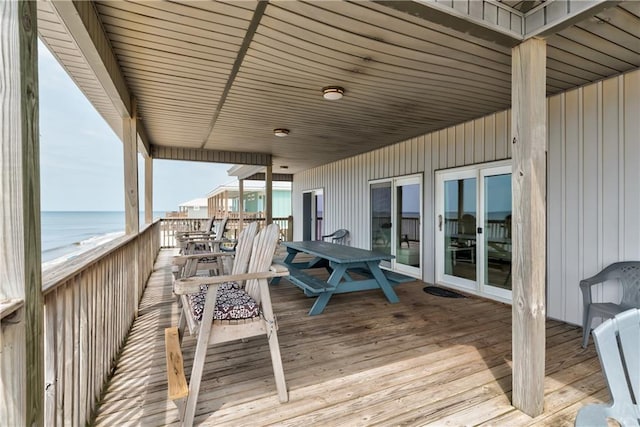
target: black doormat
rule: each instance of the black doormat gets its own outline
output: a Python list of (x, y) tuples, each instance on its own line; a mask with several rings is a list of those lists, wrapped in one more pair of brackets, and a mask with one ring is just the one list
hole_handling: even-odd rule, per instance
[(423, 287), (423, 291), (432, 295), (449, 298), (466, 298), (465, 296), (459, 293), (444, 288), (433, 286), (428, 286), (424, 288)]

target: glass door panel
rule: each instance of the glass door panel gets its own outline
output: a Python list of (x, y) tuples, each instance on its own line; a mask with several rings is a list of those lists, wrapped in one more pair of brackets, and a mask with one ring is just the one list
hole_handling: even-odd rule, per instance
[[(392, 215), (392, 185), (390, 181), (386, 182), (372, 183), (370, 187), (370, 198), (371, 204), (370, 208), (371, 216), (371, 244), (372, 250), (392, 255), (391, 234), (392, 223), (391, 219)], [(383, 261), (381, 265), (389, 267), (391, 263)]]
[(393, 262), (393, 268), (398, 271), (416, 277), (422, 277), (421, 264), (422, 255), (421, 250), (421, 207), (422, 203), (421, 190), (421, 177), (415, 177), (397, 178), (395, 181), (395, 217), (394, 221), (398, 226), (393, 227), (394, 235), (393, 241), (395, 248), (394, 252), (395, 258)]
[(511, 173), (500, 173), (496, 171), (487, 171), (483, 173), (484, 231), (484, 260), (483, 264), (484, 278), (485, 292), (497, 292), (505, 297), (510, 297), (511, 286), (512, 246), (511, 242), (512, 230), (511, 226), (512, 208)]
[(383, 261), (381, 266), (418, 278), (422, 277), (421, 265), (422, 261), (422, 253), (421, 238), (422, 234), (421, 221), (422, 191), (422, 174), (402, 177), (391, 178), (370, 183), (371, 241), (371, 249), (394, 257), (391, 262)]
[(444, 236), (442, 249), (444, 253), (444, 274), (455, 277), (475, 282), (477, 277), (476, 232), (477, 178), (461, 178), (463, 179), (444, 180)]

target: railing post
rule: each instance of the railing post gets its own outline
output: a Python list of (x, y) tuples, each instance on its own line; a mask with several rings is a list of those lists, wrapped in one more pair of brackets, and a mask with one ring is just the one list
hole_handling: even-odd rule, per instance
[(266, 167), (265, 180), (265, 226), (271, 224), (273, 220), (273, 175), (272, 173), (273, 167), (270, 165)]
[(0, 353), (0, 425), (44, 425), (44, 342), (43, 337), (44, 319), (41, 266), (40, 202), (37, 39), (36, 1), (2, 1), (0, 5), (0, 105), (0, 206), (3, 212), (0, 232), (0, 314)]
[(291, 214), (287, 219), (287, 241), (293, 241), (293, 217)]

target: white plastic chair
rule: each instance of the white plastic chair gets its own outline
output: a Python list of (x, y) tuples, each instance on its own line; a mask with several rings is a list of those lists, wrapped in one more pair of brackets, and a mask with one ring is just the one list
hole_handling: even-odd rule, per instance
[[(599, 318), (606, 319), (631, 308), (640, 308), (640, 261), (626, 261), (613, 263), (594, 276), (581, 281), (580, 286), (583, 296), (583, 302), (584, 306), (583, 315), (583, 341), (582, 345), (585, 349), (587, 347), (591, 325), (594, 318)], [(600, 303), (593, 303), (591, 288), (597, 284), (617, 279), (622, 286), (623, 295), (619, 303), (610, 302)]]
[(630, 309), (604, 322), (593, 331), (594, 340), (606, 381), (613, 399), (612, 404), (591, 404), (584, 407), (579, 410), (574, 424), (579, 427), (607, 426), (607, 418), (614, 419), (623, 426), (640, 426), (640, 408), (637, 402), (640, 391), (640, 309)]

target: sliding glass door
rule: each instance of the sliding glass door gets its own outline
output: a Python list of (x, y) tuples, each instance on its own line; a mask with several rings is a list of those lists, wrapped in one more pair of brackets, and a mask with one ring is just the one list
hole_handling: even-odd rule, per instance
[(511, 297), (511, 168), (505, 161), (497, 164), (475, 166), (436, 173), (436, 279), (440, 283), (504, 301), (510, 301)]
[(383, 263), (383, 267), (389, 268), (418, 278), (422, 277), (421, 265), (422, 255), (422, 245), (421, 212), (422, 200), (422, 175), (412, 175), (414, 176), (392, 178), (370, 182), (371, 242), (371, 249), (395, 256), (391, 262)]

